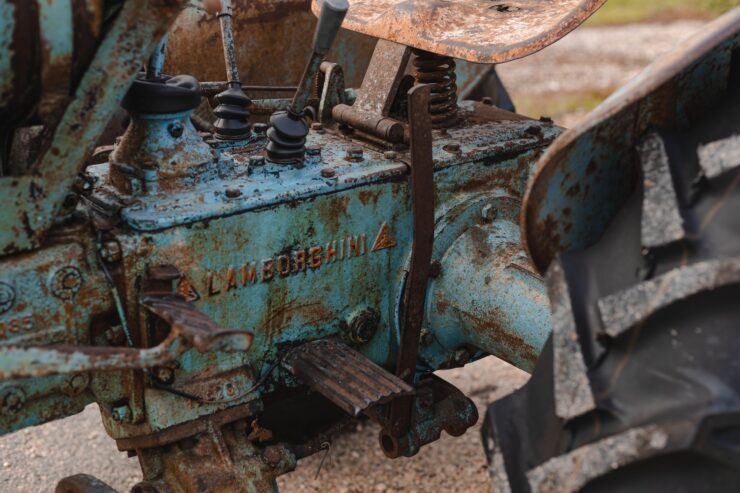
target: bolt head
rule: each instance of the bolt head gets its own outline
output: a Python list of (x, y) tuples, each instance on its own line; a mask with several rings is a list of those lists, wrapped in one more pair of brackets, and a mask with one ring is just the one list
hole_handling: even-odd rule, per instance
[(268, 125), (264, 123), (255, 123), (252, 127), (253, 132), (261, 135), (265, 134), (268, 128)]
[(184, 125), (180, 122), (173, 122), (168, 125), (167, 129), (170, 135), (174, 138), (179, 138), (183, 135), (184, 131)]
[(128, 405), (124, 405), (113, 407), (111, 415), (113, 420), (120, 423), (130, 423), (132, 420), (132, 411)]
[(256, 156), (250, 156), (248, 161), (250, 167), (258, 166), (262, 166), (264, 165), (266, 161), (264, 156), (254, 155)]
[(455, 153), (460, 152), (460, 145), (455, 143), (450, 143), (452, 144), (448, 144), (443, 147), (444, 150), (451, 153)]
[(497, 215), (497, 212), (493, 204), (487, 204), (482, 207), (481, 212), (481, 217), (484, 222), (489, 222), (494, 221)]
[(347, 150), (347, 154), (346, 156), (347, 160), (356, 162), (364, 160), (363, 159), (364, 152), (362, 147), (355, 145), (351, 145)]
[(364, 309), (353, 317), (349, 322), (350, 337), (354, 342), (361, 343), (369, 342), (374, 336), (378, 329), (380, 318), (378, 313), (372, 309)]
[(318, 145), (314, 145), (310, 146), (306, 146), (306, 152), (307, 156), (316, 157), (321, 156), (321, 153), (322, 147)]
[(384, 154), (384, 158), (386, 159), (393, 160), (397, 158), (397, 152), (395, 151), (389, 150), (391, 151), (385, 151)]
[(112, 263), (120, 261), (122, 253), (120, 244), (116, 241), (106, 241), (101, 247), (101, 257), (104, 261), (108, 263)]
[(311, 130), (313, 130), (319, 132), (323, 132), (324, 128), (322, 123), (318, 122), (315, 122), (311, 124)]
[(321, 176), (325, 178), (334, 178), (336, 175), (336, 171), (332, 168), (323, 168), (320, 172)]
[(490, 97), (484, 97), (480, 100), (482, 104), (492, 106), (493, 104), (493, 99)]

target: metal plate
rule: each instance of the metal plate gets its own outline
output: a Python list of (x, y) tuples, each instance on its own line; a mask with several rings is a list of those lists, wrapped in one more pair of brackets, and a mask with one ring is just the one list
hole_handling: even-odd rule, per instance
[(544, 271), (558, 252), (587, 247), (595, 242), (632, 191), (637, 176), (634, 164), (634, 148), (639, 138), (650, 128), (682, 128), (703, 114), (707, 109), (719, 103), (726, 94), (733, 51), (740, 47), (740, 8), (736, 8), (707, 26), (700, 34), (681, 44), (679, 49), (657, 61), (607, 100), (577, 126), (563, 134), (547, 151), (538, 164), (525, 197), (521, 221), (525, 245), (537, 268)]
[[(348, 14), (343, 25), (346, 29), (436, 53), (480, 63), (500, 63), (523, 57), (538, 51), (560, 39), (578, 26), (604, 4), (606, 0), (511, 0), (507, 1), (489, 0), (353, 0)], [(314, 0), (311, 8), (318, 15), (319, 1)]]

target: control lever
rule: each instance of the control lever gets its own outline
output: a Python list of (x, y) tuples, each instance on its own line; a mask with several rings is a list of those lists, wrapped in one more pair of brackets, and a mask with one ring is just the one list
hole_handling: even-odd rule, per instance
[(236, 57), (236, 50), (232, 24), (232, 9), (231, 0), (221, 0), (220, 10), (218, 16), (220, 24), (227, 77), (227, 88), (215, 96), (215, 100), (218, 104), (213, 112), (217, 119), (214, 123), (216, 138), (222, 140), (243, 140), (250, 136), (251, 126), (249, 122), (250, 113), (247, 108), (251, 105), (251, 101), (243, 91), (239, 75)]
[(271, 126), (267, 133), (270, 141), (267, 146), (268, 157), (271, 161), (279, 163), (287, 163), (302, 162), (305, 151), (306, 137), (309, 131), (308, 125), (305, 121), (305, 109), (309, 99), (314, 78), (319, 70), (322, 62), (334, 41), (349, 8), (348, 0), (324, 0), (321, 6), (318, 23), (314, 34), (313, 45), (313, 51), (310, 57), (297, 90), (287, 110), (275, 112), (270, 119)]

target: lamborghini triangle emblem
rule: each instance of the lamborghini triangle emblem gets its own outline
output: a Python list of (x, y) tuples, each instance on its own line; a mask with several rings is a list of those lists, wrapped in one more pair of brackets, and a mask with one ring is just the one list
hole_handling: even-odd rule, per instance
[(376, 251), (389, 248), (396, 246), (396, 240), (391, 231), (390, 227), (387, 223), (383, 223), (375, 239), (373, 244), (372, 251)]
[(200, 295), (190, 281), (186, 275), (182, 275), (177, 285), (177, 292), (181, 295), (186, 298), (187, 301), (192, 302), (196, 301), (200, 299)]

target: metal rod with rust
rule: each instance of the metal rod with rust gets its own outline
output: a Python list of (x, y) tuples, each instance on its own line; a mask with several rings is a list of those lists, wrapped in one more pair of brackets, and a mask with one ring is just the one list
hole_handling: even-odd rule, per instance
[[(411, 190), (413, 221), (413, 239), (410, 266), (405, 288), (400, 343), (395, 374), (409, 383), (413, 383), (424, 313), (424, 308), (431, 264), (434, 234), (434, 214), (435, 208), (433, 174), (432, 127), (431, 116), (428, 109), (431, 91), (431, 85), (426, 84), (416, 86), (409, 91), (410, 153), (411, 157)], [(391, 403), (390, 418), (391, 434), (397, 438), (407, 434), (410, 426), (413, 410), (413, 397), (399, 397)]]

